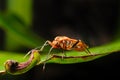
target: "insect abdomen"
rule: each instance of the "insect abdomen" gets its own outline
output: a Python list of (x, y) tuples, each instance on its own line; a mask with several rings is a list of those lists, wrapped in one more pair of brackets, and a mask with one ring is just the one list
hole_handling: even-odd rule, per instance
[(67, 50), (71, 50), (72, 46), (72, 42), (69, 40), (62, 40), (59, 44), (61, 48), (62, 49)]

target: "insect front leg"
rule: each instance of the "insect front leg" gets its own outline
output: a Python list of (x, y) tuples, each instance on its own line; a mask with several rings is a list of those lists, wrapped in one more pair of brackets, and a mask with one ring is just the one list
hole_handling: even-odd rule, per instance
[[(43, 45), (40, 50), (41, 51), (43, 51), (44, 48), (47, 44), (52, 45), (52, 42), (48, 40), (43, 44)], [(46, 57), (46, 61), (49, 57), (49, 53), (50, 54), (54, 46), (52, 46), (49, 51)], [(46, 62), (44, 62), (43, 66), (43, 70), (45, 70), (45, 68)]]
[(51, 43), (48, 39), (43, 45), (40, 50), (41, 51), (43, 51), (44, 47), (48, 44)]
[[(49, 56), (53, 48), (54, 47), (51, 47), (46, 57), (46, 60), (49, 59)], [(45, 69), (46, 61), (45, 63), (44, 61), (43, 68), (43, 72)]]

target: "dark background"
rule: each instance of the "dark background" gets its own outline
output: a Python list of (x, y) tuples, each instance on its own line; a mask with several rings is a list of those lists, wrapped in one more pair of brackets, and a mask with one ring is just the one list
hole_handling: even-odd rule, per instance
[[(118, 27), (119, 11), (119, 0), (34, 0), (33, 17), (33, 29), (35, 33), (45, 38), (46, 39), (51, 40), (56, 36), (60, 35), (64, 35), (78, 39), (81, 39), (88, 43), (91, 47), (97, 46), (112, 41), (114, 37), (116, 32), (115, 32)], [(92, 79), (90, 80), (96, 79), (94, 80), (100, 79), (102, 80), (111, 78), (120, 80), (119, 79), (120, 66), (119, 65), (120, 61), (120, 57), (119, 53), (114, 53), (107, 56), (97, 59), (93, 61), (83, 63), (62, 65), (60, 64), (47, 64), (46, 67), (45, 71), (42, 71), (42, 66), (37, 66), (25, 74), (24, 75), (30, 79), (27, 80), (61, 80), (65, 79), (69, 80), (73, 80)], [(0, 10), (5, 10), (5, 2), (4, 0), (0, 0)], [(3, 43), (4, 34), (4, 33), (1, 29), (0, 32), (0, 43)], [(13, 77), (11, 78), (16, 77), (16, 80), (18, 80), (17, 78), (21, 77), (21, 75), (19, 76), (11, 76)], [(0, 47), (1, 49), (3, 45), (3, 44)]]
[(105, 43), (111, 40), (112, 36), (114, 35), (114, 31), (116, 28), (117, 23), (118, 19), (118, 4), (119, 4), (117, 0), (108, 0), (110, 1), (102, 0), (48, 0), (35, 0), (34, 11), (35, 16), (34, 17), (34, 31), (48, 39), (52, 39), (57, 35), (65, 35), (70, 37), (74, 37), (74, 38), (86, 40), (92, 45), (97, 45)]

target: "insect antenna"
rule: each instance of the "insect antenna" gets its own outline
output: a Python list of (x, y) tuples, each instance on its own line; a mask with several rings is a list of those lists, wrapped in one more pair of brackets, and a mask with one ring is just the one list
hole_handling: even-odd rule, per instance
[[(37, 47), (31, 50), (23, 57), (25, 59), (30, 53), (31, 55), (32, 50), (39, 50), (40, 49), (41, 52), (41, 49), (39, 48), (43, 47), (43, 46), (38, 46), (40, 47)], [(44, 44), (44, 48), (46, 46), (49, 44)]]
[(32, 50), (36, 50), (40, 48), (41, 47), (37, 47), (33, 49), (28, 52), (23, 58), (25, 59), (28, 55), (32, 53)]

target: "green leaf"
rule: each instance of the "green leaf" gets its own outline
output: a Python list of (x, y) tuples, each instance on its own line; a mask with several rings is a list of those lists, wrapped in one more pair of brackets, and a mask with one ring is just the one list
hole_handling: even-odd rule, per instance
[[(78, 63), (90, 61), (94, 60), (98, 58), (102, 58), (100, 57), (105, 56), (112, 53), (120, 51), (120, 40), (115, 40), (117, 41), (114, 41), (110, 43), (99, 46), (94, 47), (89, 49), (91, 51), (92, 55), (88, 54), (87, 54), (83, 51), (84, 52), (72, 51), (66, 51), (66, 55), (68, 55), (63, 57), (63, 53), (61, 51), (57, 50), (59, 52), (54, 51), (55, 49), (51, 52), (54, 53), (49, 55), (48, 56), (47, 58), (47, 53), (49, 50), (46, 48), (44, 51), (40, 52), (41, 57), (37, 57), (35, 58), (40, 58), (40, 62), (37, 64), (36, 65), (40, 65), (44, 63), (52, 63), (65, 64), (69, 64)], [(4, 65), (3, 65), (5, 61), (10, 59), (20, 62), (24, 61), (26, 60), (22, 59), (24, 55), (23, 54), (13, 53), (0, 51), (0, 57), (1, 55), (0, 62), (0, 71), (1, 69), (0, 73), (2, 74), (4, 71)], [(33, 66), (30, 66), (30, 68), (35, 66), (35, 65), (33, 60), (33, 64), (34, 64)], [(47, 52), (45, 52), (46, 50)], [(34, 60), (34, 58), (32, 59)]]

